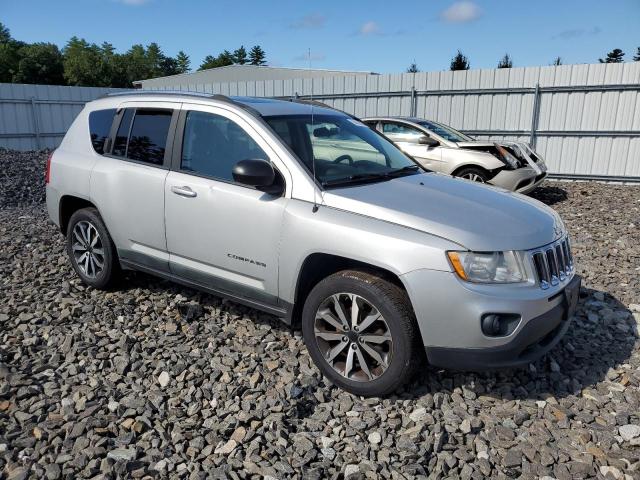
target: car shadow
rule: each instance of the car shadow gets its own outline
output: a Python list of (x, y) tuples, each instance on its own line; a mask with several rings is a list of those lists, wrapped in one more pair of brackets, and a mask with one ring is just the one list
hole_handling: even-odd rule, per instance
[[(503, 400), (543, 400), (550, 396), (561, 398), (577, 394), (586, 388), (592, 387), (608, 377), (610, 381), (617, 381), (610, 371), (630, 359), (636, 339), (632, 326), (633, 315), (624, 304), (608, 293), (583, 287), (575, 316), (567, 332), (558, 345), (540, 359), (524, 368), (478, 372), (469, 372), (439, 369), (432, 367), (425, 368), (405, 387), (386, 399), (393, 402), (419, 398), (440, 392), (450, 394), (456, 389), (462, 389), (465, 395), (478, 396), (488, 396)], [(154, 294), (163, 294), (169, 296), (173, 302), (179, 294), (181, 299), (175, 303), (184, 323), (197, 321), (206, 308), (224, 308), (230, 315), (247, 317), (255, 322), (267, 324), (273, 329), (291, 335), (298, 331), (273, 315), (260, 312), (250, 307), (140, 272), (127, 272), (127, 278), (120, 289), (125, 290), (143, 288)], [(307, 398), (311, 401), (310, 412), (318, 402), (312, 397), (315, 389), (339, 389), (324, 378), (314, 386), (306, 388), (295, 396), (300, 402)]]
[(623, 303), (607, 293), (582, 287), (579, 304), (568, 331), (558, 345), (540, 359), (524, 368), (479, 372), (466, 372), (442, 370), (427, 367), (404, 391), (395, 396), (399, 400), (417, 398), (438, 392), (452, 393), (457, 388), (461, 389), (465, 396), (487, 396), (502, 400), (544, 400), (550, 396), (558, 399), (577, 394), (592, 387), (606, 379), (614, 383), (623, 381), (622, 376), (615, 373), (615, 369), (631, 357), (636, 340), (633, 328), (634, 322), (632, 313)]
[(529, 194), (531, 197), (536, 199), (546, 204), (547, 205), (551, 206), (564, 201), (567, 200), (568, 196), (567, 191), (563, 188), (556, 186), (547, 185), (538, 187)]

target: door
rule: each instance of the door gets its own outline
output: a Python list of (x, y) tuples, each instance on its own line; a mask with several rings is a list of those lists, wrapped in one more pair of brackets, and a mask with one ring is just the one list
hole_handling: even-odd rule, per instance
[(397, 122), (382, 121), (381, 124), (382, 133), (388, 138), (398, 145), (404, 152), (413, 157), (416, 161), (429, 170), (439, 171), (443, 168), (442, 161), (442, 146), (431, 146), (419, 144), (419, 138), (427, 135), (426, 133), (412, 126)]
[(222, 292), (268, 305), (276, 305), (278, 294), (278, 248), (286, 196), (277, 197), (234, 182), (231, 169), (237, 162), (247, 159), (262, 159), (271, 161), (278, 168), (274, 153), (255, 127), (233, 112), (217, 107), (185, 106), (180, 116), (172, 167), (165, 184), (165, 209), (167, 246), (170, 257), (170, 268), (174, 274)]
[(124, 105), (118, 112), (113, 129), (113, 141), (92, 172), (91, 181), (91, 196), (95, 201), (117, 247), (120, 258), (155, 270), (168, 271), (169, 267), (165, 235), (164, 208), (164, 185), (171, 157), (171, 143), (180, 104), (166, 103), (144, 103), (136, 102)]

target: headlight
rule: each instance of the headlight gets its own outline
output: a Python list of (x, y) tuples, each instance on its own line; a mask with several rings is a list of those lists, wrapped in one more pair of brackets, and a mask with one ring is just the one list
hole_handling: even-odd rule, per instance
[(457, 275), (463, 280), (476, 283), (512, 283), (527, 282), (527, 277), (521, 252), (511, 251), (481, 253), (465, 251), (448, 251), (447, 255), (452, 266)]
[(503, 147), (497, 144), (495, 145), (500, 157), (499, 158), (512, 168), (514, 169), (518, 168), (519, 164), (517, 159), (508, 151)]

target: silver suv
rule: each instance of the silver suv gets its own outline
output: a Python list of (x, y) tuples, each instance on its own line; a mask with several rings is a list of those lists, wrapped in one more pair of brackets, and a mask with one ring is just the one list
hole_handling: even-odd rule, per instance
[(520, 142), (485, 142), (476, 140), (446, 125), (431, 120), (407, 117), (373, 117), (363, 119), (363, 122), (382, 133), (426, 169), (482, 183), (486, 183), (520, 193), (528, 193), (540, 186), (547, 176), (547, 167), (539, 154), (535, 153), (528, 144)]
[(425, 172), (383, 136), (345, 113), (312, 103), (172, 92), (114, 94), (86, 105), (47, 164), (47, 206), (51, 218), (66, 236), (68, 256), (81, 281), (98, 289), (112, 286), (124, 269), (141, 270), (269, 312), (302, 329), (310, 355), (328, 380), (358, 395), (385, 395), (405, 384), (417, 367), (429, 364), (460, 369), (479, 369), (525, 365), (551, 349), (567, 330), (580, 288), (565, 227), (555, 211), (529, 198), (455, 178)]

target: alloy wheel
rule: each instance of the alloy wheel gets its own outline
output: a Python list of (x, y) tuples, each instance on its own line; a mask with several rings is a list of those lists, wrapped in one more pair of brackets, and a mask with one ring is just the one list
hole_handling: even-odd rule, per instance
[(476, 182), (485, 183), (483, 178), (479, 175), (471, 172), (461, 175), (461, 178)]
[(104, 247), (98, 231), (94, 225), (88, 221), (83, 220), (77, 223), (73, 229), (72, 250), (75, 262), (80, 271), (87, 277), (91, 279), (95, 278), (103, 271), (105, 263), (105, 256)]
[(390, 329), (386, 321), (376, 307), (363, 297), (350, 293), (337, 293), (327, 298), (320, 304), (315, 316), (314, 333), (317, 344), (326, 362), (338, 373), (349, 380), (365, 382), (374, 380), (382, 375), (390, 364), (393, 352), (393, 342)]

